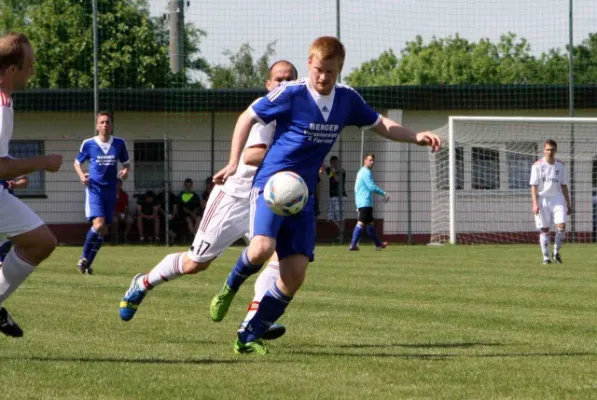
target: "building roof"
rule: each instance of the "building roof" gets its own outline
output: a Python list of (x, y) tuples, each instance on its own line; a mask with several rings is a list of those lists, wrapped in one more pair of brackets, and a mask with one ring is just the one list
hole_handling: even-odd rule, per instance
[[(356, 88), (370, 105), (378, 109), (429, 110), (457, 110), (486, 109), (496, 110), (545, 109), (567, 109), (569, 105), (568, 85), (434, 85), (432, 86), (397, 86)], [(257, 97), (264, 95), (265, 91), (258, 89), (229, 90), (225, 89), (210, 90), (202, 89), (101, 89), (99, 95), (100, 108), (115, 111), (172, 112), (198, 112), (241, 112)], [(19, 111), (42, 112), (94, 112), (94, 98), (92, 89), (30, 89), (14, 95), (15, 109)], [(576, 85), (574, 103), (576, 109), (597, 108), (597, 85)]]

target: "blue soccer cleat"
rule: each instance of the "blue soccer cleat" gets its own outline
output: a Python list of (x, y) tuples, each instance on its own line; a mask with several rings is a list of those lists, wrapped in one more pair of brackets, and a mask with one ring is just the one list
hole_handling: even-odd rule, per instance
[(147, 292), (142, 290), (137, 283), (138, 279), (145, 274), (137, 274), (132, 280), (129, 288), (122, 299), (120, 303), (120, 318), (125, 321), (128, 321), (132, 319), (137, 311), (139, 306), (145, 297)]

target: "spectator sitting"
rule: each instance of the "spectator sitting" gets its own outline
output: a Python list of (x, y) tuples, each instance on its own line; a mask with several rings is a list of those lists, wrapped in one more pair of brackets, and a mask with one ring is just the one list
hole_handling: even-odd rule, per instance
[(159, 242), (160, 220), (159, 221), (158, 211), (159, 207), (155, 201), (156, 197), (154, 192), (150, 190), (145, 193), (145, 195), (140, 198), (137, 203), (137, 217), (138, 215), (137, 223), (139, 234), (139, 240), (142, 244), (145, 240), (144, 230), (145, 223), (153, 221), (154, 241)]
[(179, 202), (181, 209), (181, 214), (186, 224), (189, 233), (193, 238), (198, 228), (202, 214), (201, 200), (197, 194), (193, 190), (193, 183), (192, 179), (188, 178), (184, 180), (184, 189), (179, 196)]
[(206, 187), (203, 193), (202, 192), (201, 202), (201, 206), (203, 212), (206, 208), (206, 205), (212, 190), (213, 190), (214, 186), (213, 180), (212, 177), (208, 177), (205, 181), (205, 185)]
[(168, 211), (166, 214), (166, 201), (165, 190), (163, 190), (157, 194), (156, 203), (158, 206), (158, 210), (161, 226), (166, 227), (166, 217), (168, 218), (169, 232), (170, 237), (174, 240), (177, 236), (175, 232), (180, 224), (179, 211), (179, 198), (170, 190), (170, 183), (166, 181), (163, 182), (163, 187), (168, 189)]
[(124, 243), (127, 243), (129, 234), (132, 228), (133, 223), (133, 219), (129, 212), (129, 195), (122, 189), (123, 181), (119, 178), (117, 181), (117, 200), (115, 206), (114, 221), (111, 227), (111, 233), (115, 238), (115, 242), (118, 242), (118, 238), (120, 226), (123, 222), (125, 224), (124, 239)]

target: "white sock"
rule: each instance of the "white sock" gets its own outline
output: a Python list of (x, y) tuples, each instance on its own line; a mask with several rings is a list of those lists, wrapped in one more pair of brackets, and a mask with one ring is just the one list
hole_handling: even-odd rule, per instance
[(543, 256), (544, 260), (549, 258), (549, 249), (550, 245), (549, 232), (541, 232), (540, 235), (540, 243)]
[(35, 266), (30, 263), (19, 256), (13, 247), (8, 253), (0, 269), (0, 305), (20, 286), (35, 269)]
[(162, 283), (175, 279), (184, 274), (182, 265), (184, 253), (173, 253), (175, 254), (170, 254), (164, 257), (150, 272), (139, 278), (140, 282), (138, 282), (139, 286), (142, 290), (148, 290)]
[(561, 230), (561, 232), (558, 228), (555, 233), (554, 253), (554, 255), (559, 253), (560, 250), (563, 245), (565, 238), (565, 230)]
[(255, 283), (254, 290), (255, 291), (253, 300), (249, 305), (247, 314), (241, 325), (240, 329), (244, 329), (246, 325), (254, 316), (259, 306), (261, 300), (269, 289), (273, 287), (280, 275), (279, 268), (279, 261), (270, 261), (259, 275)]

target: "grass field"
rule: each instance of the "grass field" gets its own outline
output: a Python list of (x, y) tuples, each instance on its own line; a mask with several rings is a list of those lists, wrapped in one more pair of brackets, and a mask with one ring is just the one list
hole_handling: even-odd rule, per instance
[(23, 339), (0, 338), (0, 398), (111, 399), (294, 399), (327, 398), (352, 399), (379, 398), (597, 398), (597, 247), (590, 245), (567, 246), (563, 253), (565, 265), (542, 266), (538, 246), (429, 247), (391, 247), (378, 253), (368, 246), (358, 253), (348, 253), (345, 247), (318, 247), (316, 264), (311, 264), (307, 281), (281, 321), (289, 328), (286, 336), (270, 344), (270, 356), (234, 355), (231, 346), (235, 331), (252, 296), (252, 280), (243, 287), (225, 321), (213, 324), (208, 316), (209, 301), (217, 291), (241, 249), (233, 247), (205, 273), (164, 284), (149, 294), (133, 321), (125, 323), (118, 318), (118, 304), (133, 275), (154, 265), (165, 254), (178, 250), (161, 247), (104, 247), (95, 263), (96, 276), (81, 276), (74, 267), (81, 249), (62, 247), (33, 275), (5, 305), (26, 333)]

